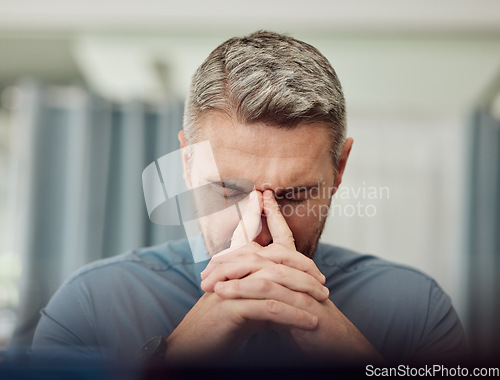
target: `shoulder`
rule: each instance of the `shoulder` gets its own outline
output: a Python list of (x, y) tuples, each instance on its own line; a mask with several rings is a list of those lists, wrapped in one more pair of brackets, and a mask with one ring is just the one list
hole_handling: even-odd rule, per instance
[(324, 244), (320, 244), (316, 252), (314, 259), (320, 270), (324, 271), (326, 277), (330, 277), (328, 275), (343, 279), (349, 279), (363, 282), (369, 284), (377, 283), (384, 284), (404, 284), (405, 289), (416, 287), (421, 291), (423, 286), (432, 287), (437, 286), (436, 280), (419, 270), (409, 266), (385, 260), (375, 256), (367, 254), (362, 254), (346, 248)]
[(160, 245), (134, 250), (109, 258), (97, 261), (86, 265), (75, 272), (61, 285), (50, 303), (66, 299), (69, 293), (78, 294), (81, 304), (105, 307), (109, 301), (126, 303), (132, 294), (146, 301), (156, 297), (165, 297), (172, 294), (184, 294), (188, 299), (199, 297), (200, 268), (205, 263), (195, 263), (187, 240), (181, 240), (164, 243)]
[(73, 284), (83, 279), (97, 277), (105, 279), (108, 276), (118, 275), (133, 272), (139, 273), (144, 272), (166, 272), (170, 270), (182, 268), (186, 269), (194, 264), (188, 241), (184, 239), (165, 243), (159, 245), (132, 250), (112, 257), (95, 261), (85, 265), (73, 273), (64, 283), (64, 285)]
[(371, 323), (375, 320), (380, 327), (390, 321), (386, 328), (395, 330), (399, 329), (403, 330), (410, 326), (415, 334), (424, 329), (426, 324), (430, 322), (428, 318), (433, 310), (440, 310), (444, 313), (451, 308), (451, 300), (442, 290), (434, 279), (420, 271), (405, 265), (395, 263), (369, 255), (364, 255), (344, 248), (322, 245), (318, 250), (318, 268), (325, 274), (330, 291), (332, 301), (346, 314), (357, 320)]
[[(35, 342), (38, 347), (45, 345), (54, 345), (58, 347), (103, 347), (114, 352), (126, 352), (137, 349), (148, 337), (171, 331), (200, 296), (200, 292), (194, 260), (187, 240), (167, 242), (161, 245), (134, 250), (114, 257), (94, 262), (84, 266), (73, 274), (61, 285), (44, 310), (35, 337)], [(130, 331), (130, 322), (134, 322), (134, 330), (129, 334), (123, 334), (124, 331)], [(122, 343), (116, 347), (116, 342)]]
[(318, 267), (327, 278), (327, 285), (330, 289), (331, 299), (338, 308), (343, 312), (386, 358), (410, 360), (418, 360), (433, 355), (440, 356), (466, 352), (466, 344), (463, 331), (457, 315), (453, 308), (450, 297), (443, 291), (433, 278), (418, 270), (408, 266), (391, 262), (371, 255), (360, 254), (348, 249), (322, 244), (318, 248), (314, 259)]

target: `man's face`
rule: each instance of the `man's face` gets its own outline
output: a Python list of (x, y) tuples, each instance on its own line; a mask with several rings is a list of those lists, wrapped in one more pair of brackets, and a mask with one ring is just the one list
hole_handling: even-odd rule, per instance
[[(300, 125), (292, 129), (278, 128), (260, 123), (242, 124), (234, 121), (222, 113), (212, 111), (205, 114), (200, 122), (201, 134), (199, 141), (209, 140), (219, 173), (208, 170), (206, 163), (207, 159), (202, 152), (193, 152), (186, 175), (190, 188), (204, 186), (205, 192), (196, 198), (197, 207), (202, 209), (206, 205), (236, 199), (243, 199), (239, 204), (240, 212), (234, 207), (224, 208), (220, 211), (200, 218), (199, 223), (208, 250), (211, 256), (229, 247), (232, 235), (240, 219), (238, 214), (245, 211), (245, 197), (250, 190), (262, 191), (269, 189), (274, 192), (284, 216), (293, 234), (298, 251), (311, 258), (324, 226), (329, 207), (334, 186), (335, 174), (332, 156), (330, 152), (331, 142), (327, 129), (323, 124)], [(262, 216), (262, 228), (259, 234), (254, 240), (265, 247), (272, 242), (265, 216)]]

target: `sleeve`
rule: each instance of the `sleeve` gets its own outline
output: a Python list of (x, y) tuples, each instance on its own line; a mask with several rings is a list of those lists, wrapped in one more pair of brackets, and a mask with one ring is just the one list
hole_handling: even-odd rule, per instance
[(32, 345), (28, 352), (31, 365), (46, 365), (50, 363), (66, 363), (75, 361), (90, 362), (97, 362), (104, 359), (104, 355), (99, 349), (92, 321), (92, 314), (89, 305), (84, 302), (84, 298), (71, 282), (62, 285), (52, 298), (46, 307), (41, 312), (41, 318), (35, 331)]
[(452, 304), (449, 296), (445, 294), (433, 279), (429, 292), (427, 316), (421, 338), (413, 361), (423, 363), (459, 363), (466, 359), (470, 352), (464, 331), (458, 316)]

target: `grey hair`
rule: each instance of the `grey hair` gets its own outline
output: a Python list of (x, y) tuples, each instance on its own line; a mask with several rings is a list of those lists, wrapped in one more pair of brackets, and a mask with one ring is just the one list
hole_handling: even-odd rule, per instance
[(278, 127), (293, 128), (300, 124), (323, 123), (327, 126), (332, 138), (332, 152), (336, 168), (345, 138), (346, 128), (345, 101), (340, 82), (333, 68), (327, 59), (313, 46), (285, 35), (266, 31), (259, 31), (246, 37), (229, 39), (213, 50), (194, 74), (185, 105), (183, 125), (188, 145), (199, 141), (200, 131), (198, 123), (202, 115), (209, 110), (221, 111), (240, 122), (249, 124), (259, 122)]

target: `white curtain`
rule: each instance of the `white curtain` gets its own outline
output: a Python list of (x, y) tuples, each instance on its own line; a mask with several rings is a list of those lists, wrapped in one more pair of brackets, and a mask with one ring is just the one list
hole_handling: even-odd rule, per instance
[(18, 109), (14, 120), (17, 137), (16, 149), (19, 168), (17, 210), (17, 247), (23, 258), (23, 268), (18, 322), (11, 346), (29, 346), (40, 312), (65, 278), (84, 263), (118, 254), (127, 250), (184, 237), (183, 227), (154, 225), (149, 221), (144, 202), (141, 177), (143, 169), (157, 158), (178, 148), (177, 133), (182, 128), (182, 103), (171, 98), (155, 105), (147, 105), (141, 102), (130, 102), (126, 104), (113, 104), (78, 87), (51, 87), (26, 84), (22, 86), (22, 106)]
[(349, 130), (348, 135), (354, 137), (354, 143), (341, 186), (333, 200), (333, 210), (322, 237), (324, 241), (343, 246), (417, 268), (434, 277), (450, 296), (464, 323), (466, 318), (466, 299), (467, 279), (465, 275), (464, 220), (466, 208), (464, 187), (467, 183), (465, 166), (467, 159), (465, 155), (466, 118), (447, 115), (379, 115), (375, 113), (369, 117), (353, 114), (348, 121)]

